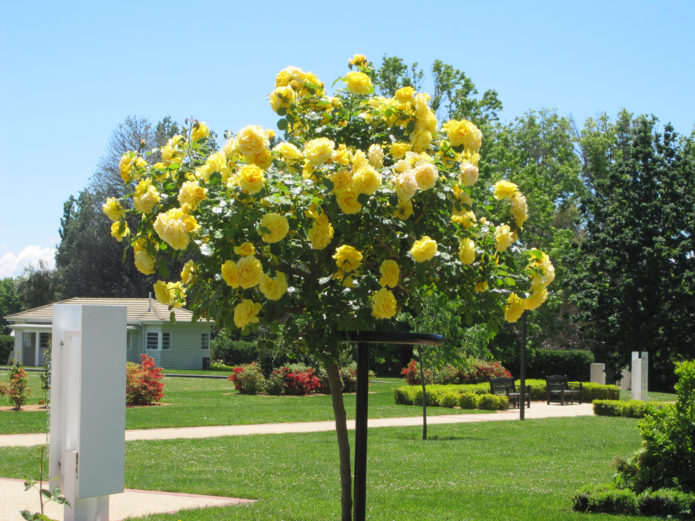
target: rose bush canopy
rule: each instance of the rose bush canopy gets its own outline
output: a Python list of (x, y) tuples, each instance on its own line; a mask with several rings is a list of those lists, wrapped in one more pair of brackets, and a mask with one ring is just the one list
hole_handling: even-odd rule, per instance
[[(278, 115), (280, 134), (253, 124), (242, 128), (219, 149), (204, 121), (191, 121), (184, 134), (171, 137), (166, 145), (150, 151), (138, 150), (122, 155), (120, 174), (132, 192), (122, 200), (108, 199), (103, 210), (113, 220), (112, 235), (118, 240), (130, 240), (139, 272), (160, 275), (153, 289), (158, 300), (173, 307), (187, 305), (199, 316), (214, 319), (221, 326), (235, 326), (247, 332), (263, 324), (285, 324), (286, 333), (312, 341), (317, 349), (339, 330), (374, 330), (401, 311), (417, 313), (419, 291), (433, 289), (461, 300), (473, 310), (504, 308), (505, 320), (516, 321), (525, 310), (537, 308), (546, 300), (555, 271), (546, 253), (523, 249), (519, 239), (528, 214), (526, 199), (515, 184), (500, 180), (486, 201), (473, 201), (470, 190), (478, 178), (482, 133), (468, 120), (451, 120), (440, 124), (428, 104), (429, 96), (404, 86), (391, 98), (373, 95), (370, 66), (365, 57), (355, 54), (338, 90), (330, 96), (319, 77), (292, 66), (280, 71), (268, 101)], [(509, 218), (494, 223), (482, 216), (492, 205), (503, 205)], [(172, 258), (184, 266), (179, 275), (166, 272)], [(137, 229), (130, 230), (128, 224), (136, 213)]]

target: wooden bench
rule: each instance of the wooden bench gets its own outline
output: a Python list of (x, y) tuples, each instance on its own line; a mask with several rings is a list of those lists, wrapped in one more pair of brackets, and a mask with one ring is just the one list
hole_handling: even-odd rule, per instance
[(577, 400), (580, 405), (582, 402), (582, 383), (579, 382), (579, 388), (570, 388), (566, 375), (552, 375), (550, 376), (546, 376), (546, 382), (547, 404), (550, 404), (551, 401), (556, 401), (563, 405), (566, 403), (573, 403)]
[[(490, 393), (496, 395), (507, 396), (509, 405), (507, 407), (521, 407), (521, 396), (520, 392), (516, 390), (514, 378), (500, 377), (497, 378), (490, 378)], [(526, 386), (525, 397), (527, 408), (530, 408), (530, 386)]]

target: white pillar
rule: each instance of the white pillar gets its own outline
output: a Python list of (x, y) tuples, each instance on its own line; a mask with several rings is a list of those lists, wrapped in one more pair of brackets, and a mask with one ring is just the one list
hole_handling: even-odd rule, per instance
[(601, 363), (590, 363), (590, 382), (605, 385), (606, 381), (605, 368), (605, 364)]
[(122, 306), (92, 306), (56, 304), (53, 315), (52, 370), (49, 462), (51, 487), (59, 486), (70, 504), (64, 511), (64, 521), (108, 521), (108, 495), (122, 492), (124, 487), (125, 427), (125, 366), (126, 308)]
[(639, 352), (634, 351), (636, 352), (632, 352), (632, 358), (631, 373), (632, 377), (631, 396), (632, 400), (642, 400), (642, 361), (639, 356)]

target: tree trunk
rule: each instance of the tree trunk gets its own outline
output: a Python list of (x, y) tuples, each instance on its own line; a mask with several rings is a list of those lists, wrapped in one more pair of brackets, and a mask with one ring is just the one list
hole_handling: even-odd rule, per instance
[(346, 419), (342, 390), (342, 384), (339, 373), (339, 368), (336, 363), (326, 364), (326, 369), (329, 382), (336, 427), (336, 431), (339, 449), (341, 492), (342, 521), (352, 521), (352, 479), (350, 455), (350, 449)]

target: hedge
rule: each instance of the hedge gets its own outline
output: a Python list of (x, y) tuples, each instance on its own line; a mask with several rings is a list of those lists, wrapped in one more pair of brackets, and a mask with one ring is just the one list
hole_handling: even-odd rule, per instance
[(9, 354), (14, 348), (14, 337), (7, 335), (0, 335), (0, 365), (4, 365), (8, 362)]
[(687, 493), (673, 489), (659, 489), (655, 491), (648, 490), (638, 495), (629, 489), (621, 489), (612, 484), (604, 485), (588, 485), (579, 490), (573, 497), (573, 510), (581, 512), (634, 515), (638, 514), (646, 516), (678, 517), (684, 519), (692, 519), (695, 512), (695, 494)]
[[(618, 400), (620, 392), (618, 387), (611, 385), (604, 385), (586, 382), (582, 382), (582, 401), (587, 403), (597, 400)], [(489, 393), (490, 389), (489, 383), (482, 383), (478, 384), (438, 385), (427, 385), (427, 394), (434, 394), (438, 395), (444, 392), (451, 391), (459, 394), (464, 393), (474, 393), (479, 395)], [(525, 384), (531, 388), (530, 399), (533, 401), (544, 401), (547, 399), (546, 394), (546, 384), (545, 380), (527, 379)], [(403, 386), (395, 389), (394, 393), (397, 404), (407, 402), (399, 402), (399, 394), (407, 394), (406, 389), (412, 389), (415, 393), (419, 388), (420, 396), (418, 404), (421, 404), (421, 397), (422, 393), (421, 386)], [(578, 387), (579, 382), (570, 382), (570, 387)], [(519, 380), (516, 380), (517, 389), (520, 384)]]
[(654, 411), (672, 405), (670, 402), (649, 402), (634, 400), (627, 401), (613, 400), (595, 400), (593, 403), (594, 414), (600, 416), (626, 417), (631, 418), (642, 418), (647, 411)]
[[(427, 386), (427, 406), (457, 407), (468, 409), (503, 410), (508, 409), (508, 400), (506, 396), (498, 396), (483, 392), (475, 393), (462, 388), (480, 386), (480, 383), (471, 385), (435, 385)], [(410, 386), (402, 386), (394, 389), (394, 395), (395, 403), (401, 405), (422, 405), (423, 397), (422, 387)]]

